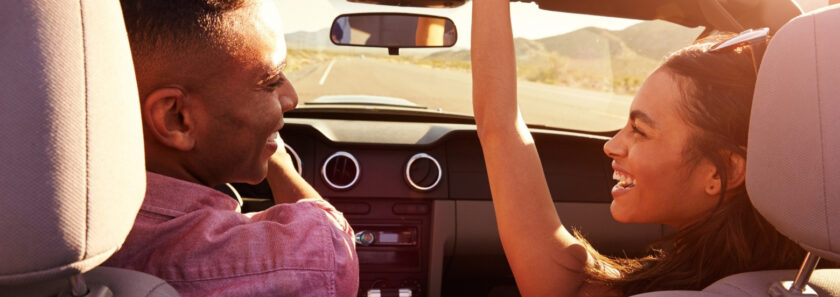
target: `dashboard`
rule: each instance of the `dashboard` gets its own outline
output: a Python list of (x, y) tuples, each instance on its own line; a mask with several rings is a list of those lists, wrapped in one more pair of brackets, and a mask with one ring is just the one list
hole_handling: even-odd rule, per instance
[[(489, 296), (494, 292), (517, 291), (499, 239), (482, 152), (474, 125), (463, 124), (328, 119), (288, 118), (281, 134), (302, 176), (326, 199), (342, 212), (355, 230), (360, 267), (360, 296)], [(619, 224), (609, 215), (610, 189), (614, 183), (609, 159), (601, 151), (606, 138), (602, 136), (551, 130), (532, 129), (534, 137), (558, 213), (566, 226), (580, 231), (602, 254), (629, 255), (642, 253), (646, 246), (667, 232), (663, 226)], [(244, 199), (243, 212), (258, 211), (273, 205), (269, 186), (265, 182), (254, 186), (243, 184), (233, 185)]]

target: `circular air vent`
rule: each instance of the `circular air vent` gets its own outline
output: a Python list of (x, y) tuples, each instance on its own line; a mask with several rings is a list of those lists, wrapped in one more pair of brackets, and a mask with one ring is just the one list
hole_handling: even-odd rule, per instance
[(295, 168), (299, 174), (302, 174), (302, 162), (300, 157), (296, 151), (290, 146), (288, 144), (284, 143), (285, 148), (287, 153), (292, 157), (293, 164)]
[(331, 188), (338, 190), (343, 190), (348, 189), (356, 183), (360, 175), (360, 169), (358, 161), (352, 154), (343, 151), (339, 151), (327, 158), (322, 167), (321, 173), (324, 180)]
[(407, 183), (414, 189), (420, 191), (428, 191), (434, 189), (439, 183), (442, 177), (442, 170), (438, 161), (431, 156), (425, 153), (418, 153), (411, 157), (407, 163), (405, 169), (405, 176)]

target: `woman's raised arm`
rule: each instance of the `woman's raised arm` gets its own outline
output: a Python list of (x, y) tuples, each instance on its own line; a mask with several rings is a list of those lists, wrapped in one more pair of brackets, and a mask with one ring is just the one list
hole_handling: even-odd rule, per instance
[(591, 289), (605, 289), (585, 286), (584, 268), (593, 261), (580, 242), (563, 227), (556, 211), (533, 139), (522, 118), (517, 105), (516, 67), (510, 16), (510, 0), (474, 0), (473, 4), (471, 57), (473, 81), (473, 104), (478, 133), (484, 155), (500, 237), (519, 289), (523, 296), (575, 296)]

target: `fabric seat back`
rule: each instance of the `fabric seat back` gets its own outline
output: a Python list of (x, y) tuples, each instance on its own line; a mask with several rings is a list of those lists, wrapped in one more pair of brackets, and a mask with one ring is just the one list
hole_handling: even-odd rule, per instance
[(0, 10), (0, 139), (0, 280), (0, 296), (16, 292), (27, 295), (54, 294), (53, 287), (67, 287), (69, 277), (89, 271), (104, 261), (119, 248), (130, 230), (145, 193), (145, 175), (142, 130), (137, 89), (128, 41), (118, 1), (79, 1), (14, 0), (5, 2)]

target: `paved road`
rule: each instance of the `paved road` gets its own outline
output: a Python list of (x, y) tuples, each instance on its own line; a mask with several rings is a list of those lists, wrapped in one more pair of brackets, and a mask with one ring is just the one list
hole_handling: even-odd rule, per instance
[[(410, 64), (400, 64), (361, 57), (357, 58), (340, 58), (323, 63), (308, 66), (288, 75), (299, 95), (301, 104), (323, 95), (354, 94), (362, 94), (403, 98), (429, 108), (459, 113), (472, 114), (471, 95), (471, 75), (468, 71), (444, 70)], [(620, 128), (624, 124), (628, 111), (631, 97), (591, 91), (520, 81), (518, 85), (520, 107), (527, 122), (582, 130), (603, 131)]]

